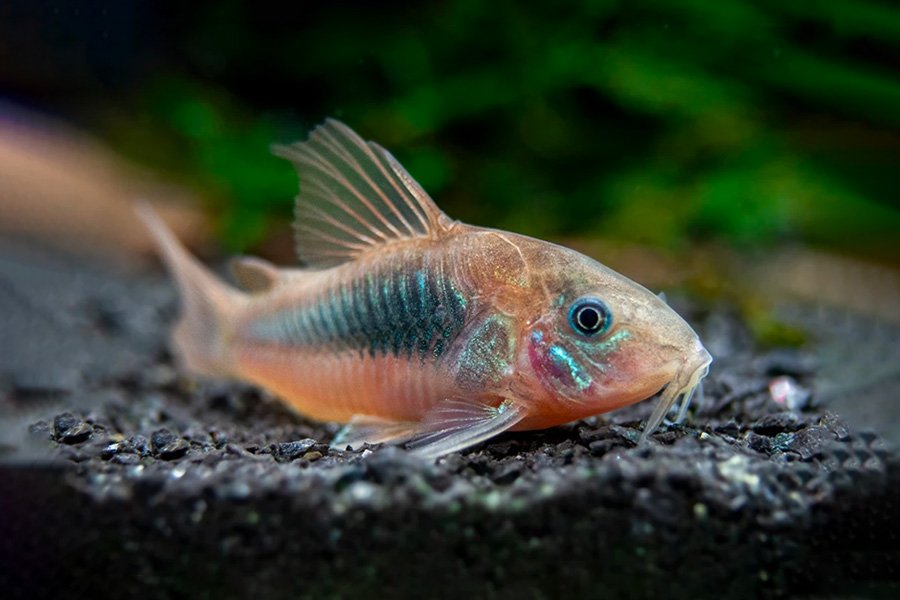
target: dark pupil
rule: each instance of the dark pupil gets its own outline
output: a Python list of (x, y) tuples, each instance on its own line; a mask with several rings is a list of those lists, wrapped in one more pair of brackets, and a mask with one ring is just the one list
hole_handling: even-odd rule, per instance
[(601, 316), (598, 310), (592, 307), (584, 307), (577, 312), (577, 323), (584, 331), (593, 331), (599, 328), (601, 324)]

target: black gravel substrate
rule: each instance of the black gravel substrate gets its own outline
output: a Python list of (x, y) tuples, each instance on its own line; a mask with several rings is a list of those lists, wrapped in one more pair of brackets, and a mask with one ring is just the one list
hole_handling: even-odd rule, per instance
[[(816, 365), (811, 356), (793, 349), (758, 350), (741, 321), (725, 306), (703, 311), (675, 303), (697, 327), (717, 361), (705, 385), (706, 397), (683, 426), (664, 426), (647, 445), (637, 446), (638, 425), (650, 402), (611, 415), (541, 432), (510, 434), (470, 451), (427, 462), (391, 446), (339, 452), (328, 448), (336, 426), (311, 423), (289, 412), (270, 396), (244, 385), (218, 381), (199, 382), (176, 372), (164, 344), (175, 307), (174, 290), (161, 274), (138, 275), (5, 241), (0, 249), (0, 596), (7, 598), (635, 598), (900, 597), (900, 458), (874, 434), (854, 430), (818, 404), (815, 393)], [(777, 376), (793, 388), (794, 411), (774, 401), (768, 387)]]

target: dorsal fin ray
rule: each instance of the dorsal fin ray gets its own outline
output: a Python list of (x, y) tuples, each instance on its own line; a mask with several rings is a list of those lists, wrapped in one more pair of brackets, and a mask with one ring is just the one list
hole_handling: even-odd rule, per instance
[(295, 241), (298, 257), (309, 268), (326, 268), (353, 260), (367, 251), (400, 240), (421, 237), (437, 238), (452, 227), (452, 223), (393, 156), (375, 143), (364, 141), (347, 126), (333, 119), (329, 119), (311, 133), (307, 141), (273, 148), (274, 153), (293, 162), (300, 178), (300, 190), (295, 207)]

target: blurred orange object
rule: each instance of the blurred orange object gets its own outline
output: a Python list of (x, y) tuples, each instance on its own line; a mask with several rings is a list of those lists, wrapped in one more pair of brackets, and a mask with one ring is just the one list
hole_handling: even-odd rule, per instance
[(210, 239), (210, 225), (200, 211), (191, 207), (197, 204), (185, 189), (163, 181), (129, 163), (98, 142), (65, 126), (28, 113), (4, 107), (0, 117), (0, 235), (36, 237), (81, 252), (96, 254), (113, 254), (117, 258), (128, 259), (150, 254), (151, 244), (145, 230), (135, 218), (132, 207), (135, 200), (142, 199), (153, 203), (170, 226), (189, 246), (204, 246)]

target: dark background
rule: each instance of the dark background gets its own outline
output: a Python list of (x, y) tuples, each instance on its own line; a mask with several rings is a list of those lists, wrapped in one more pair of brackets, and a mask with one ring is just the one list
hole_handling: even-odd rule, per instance
[(757, 0), (536, 3), (532, 2), (295, 2), (280, 6), (240, 2), (60, 1), (0, 2), (0, 93), (15, 104), (55, 115), (108, 142), (119, 152), (193, 189), (217, 218), (221, 238), (234, 250), (254, 245), (289, 219), (296, 183), (292, 170), (269, 154), (269, 144), (296, 140), (331, 115), (391, 149), (451, 216), (546, 237), (597, 235), (677, 250), (693, 242), (720, 240), (742, 247), (798, 241), (891, 261), (897, 259), (897, 175), (900, 169), (900, 13), (897, 3), (873, 0), (825, 0), (814, 3)]
[[(452, 217), (573, 243), (653, 289), (672, 289), (681, 272), (704, 282), (708, 298), (670, 297), (717, 359), (686, 424), (662, 428), (651, 445), (633, 444), (651, 402), (567, 427), (513, 435), (431, 465), (390, 447), (368, 456), (327, 448), (335, 428), (290, 414), (275, 399), (238, 383), (196, 380), (177, 371), (166, 343), (177, 305), (172, 284), (157, 271), (117, 270), (104, 262), (0, 237), (0, 444), (0, 552), (0, 590), (23, 597), (415, 597), (455, 589), (457, 597), (659, 597), (898, 596), (898, 354), (900, 335), (881, 321), (816, 308), (819, 302), (899, 318), (900, 277), (898, 267), (900, 140), (900, 6), (887, 0), (612, 2), (294, 2), (282, 7), (226, 1), (0, 1), (0, 230), (12, 205), (43, 243), (82, 219), (81, 251), (112, 229), (120, 246), (103, 246), (105, 258), (117, 258), (139, 230), (130, 210), (134, 197), (100, 155), (124, 156), (200, 202), (228, 250), (270, 251), (267, 240), (286, 239), (278, 264), (289, 264), (288, 224), (297, 183), (292, 167), (268, 153), (271, 143), (294, 141), (331, 115), (392, 150)], [(653, 257), (623, 269), (598, 249), (608, 241)], [(774, 310), (775, 283), (814, 303)], [(179, 238), (199, 247), (197, 221), (172, 219)], [(772, 389), (777, 381), (790, 385), (796, 408)], [(94, 146), (60, 142), (81, 135), (102, 141)], [(716, 258), (727, 267), (715, 277), (704, 277)]]

